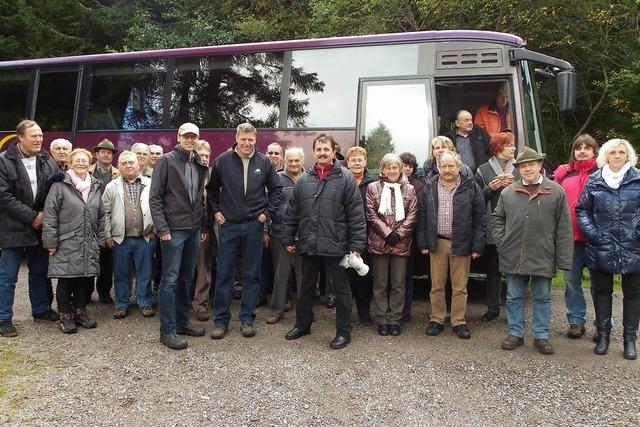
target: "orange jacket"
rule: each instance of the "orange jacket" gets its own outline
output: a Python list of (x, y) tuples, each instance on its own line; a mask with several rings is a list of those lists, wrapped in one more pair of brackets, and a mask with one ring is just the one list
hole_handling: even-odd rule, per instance
[[(490, 110), (489, 105), (485, 105), (478, 108), (475, 115), (474, 124), (481, 127), (488, 133), (492, 136), (504, 129), (500, 129), (500, 117), (498, 113), (494, 110)], [(510, 112), (507, 112), (506, 121), (507, 119), (507, 129), (513, 130), (511, 121)]]

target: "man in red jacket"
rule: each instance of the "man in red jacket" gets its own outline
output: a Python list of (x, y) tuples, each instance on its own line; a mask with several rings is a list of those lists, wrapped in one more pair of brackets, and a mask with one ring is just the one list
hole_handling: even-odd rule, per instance
[(574, 238), (574, 247), (572, 267), (570, 271), (565, 271), (564, 276), (566, 285), (565, 290), (565, 301), (567, 312), (567, 318), (570, 326), (567, 332), (567, 337), (576, 339), (580, 338), (585, 334), (586, 312), (586, 305), (582, 287), (582, 280), (585, 263), (585, 240), (577, 225), (575, 208), (590, 174), (597, 169), (596, 160), (598, 152), (598, 145), (594, 138), (587, 134), (582, 134), (574, 140), (568, 164), (562, 164), (555, 171), (555, 181), (562, 186), (565, 191), (569, 205)]

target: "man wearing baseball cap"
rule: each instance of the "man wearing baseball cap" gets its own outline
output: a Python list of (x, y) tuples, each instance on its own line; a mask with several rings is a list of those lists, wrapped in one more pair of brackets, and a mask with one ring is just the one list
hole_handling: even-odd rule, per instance
[(544, 157), (529, 147), (525, 147), (514, 162), (522, 178), (506, 187), (500, 195), (497, 206), (491, 216), (492, 231), (499, 256), (499, 270), (507, 276), (507, 297), (506, 306), (509, 334), (502, 344), (502, 350), (512, 350), (524, 344), (525, 321), (524, 304), (527, 283), (531, 282), (533, 297), (533, 319), (534, 345), (541, 354), (553, 354), (553, 348), (549, 340), (549, 333), (551, 317), (551, 282), (557, 270), (570, 270), (572, 266), (573, 250), (573, 232), (566, 195), (561, 186), (542, 175), (541, 171)]
[(191, 123), (185, 123), (179, 127), (177, 138), (178, 143), (171, 152), (164, 155), (157, 160), (150, 191), (150, 205), (153, 222), (160, 240), (162, 259), (162, 271), (158, 294), (160, 325), (160, 342), (170, 348), (178, 350), (186, 348), (189, 343), (177, 335), (200, 336), (204, 335), (204, 329), (189, 323), (189, 305), (186, 294), (192, 285), (200, 241), (206, 239), (206, 226), (204, 206), (204, 183), (209, 168), (201, 162), (196, 150), (199, 134), (199, 128)]

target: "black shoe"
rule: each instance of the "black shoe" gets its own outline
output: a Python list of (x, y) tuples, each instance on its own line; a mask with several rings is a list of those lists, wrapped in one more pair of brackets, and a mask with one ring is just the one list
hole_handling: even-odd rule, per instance
[(459, 338), (464, 339), (469, 339), (471, 336), (470, 330), (468, 328), (466, 324), (461, 324), (463, 325), (458, 325), (452, 328), (454, 334), (455, 333)]
[(187, 341), (179, 337), (175, 334), (163, 334), (160, 338), (160, 342), (170, 348), (175, 350), (179, 350), (186, 349), (188, 345)]
[(48, 311), (42, 313), (34, 314), (33, 313), (33, 317), (34, 321), (43, 322), (56, 322), (60, 320), (60, 317), (58, 313), (53, 310), (49, 309)]
[(608, 349), (610, 342), (610, 331), (600, 331), (599, 334), (598, 340), (594, 349), (594, 353), (598, 355), (607, 355)]
[(17, 329), (16, 329), (11, 320), (7, 321), (4, 321), (0, 322), (0, 336), (5, 337), (14, 337), (18, 335)]
[(412, 316), (410, 312), (404, 312), (402, 316), (401, 321), (407, 323), (411, 321), (412, 320)]
[(439, 335), (444, 329), (444, 326), (436, 322), (432, 321), (431, 321), (428, 326), (426, 330), (426, 334), (430, 336), (435, 336)]
[(480, 319), (483, 322), (489, 322), (493, 320), (498, 317), (499, 317), (499, 313), (490, 311), (488, 311), (482, 315)]
[(179, 335), (183, 335), (197, 337), (202, 336), (206, 333), (205, 332), (204, 328), (197, 326), (194, 325), (190, 323), (187, 323), (187, 324), (181, 327), (177, 327), (176, 333)]
[(379, 335), (384, 336), (389, 335), (390, 331), (389, 329), (389, 325), (385, 324), (382, 324), (378, 325), (377, 331)]
[(401, 333), (401, 329), (399, 325), (389, 325), (389, 331), (390, 335), (395, 336), (399, 336)]
[(334, 309), (336, 305), (336, 300), (335, 296), (328, 296), (325, 304), (327, 309)]
[(351, 341), (351, 339), (347, 337), (345, 337), (341, 335), (337, 335), (329, 344), (330, 348), (335, 350), (337, 349), (341, 349), (347, 346)]
[(623, 357), (626, 359), (630, 360), (634, 360), (637, 358), (636, 345), (635, 347), (636, 341), (634, 340), (624, 340), (624, 350)]
[(286, 341), (287, 340), (295, 340), (310, 334), (310, 328), (302, 329), (296, 326), (288, 332), (285, 336)]

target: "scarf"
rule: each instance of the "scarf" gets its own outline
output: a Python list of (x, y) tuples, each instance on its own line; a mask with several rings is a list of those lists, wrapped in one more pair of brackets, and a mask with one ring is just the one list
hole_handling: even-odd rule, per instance
[(82, 199), (86, 203), (88, 199), (91, 186), (91, 176), (87, 173), (83, 181), (72, 169), (68, 169), (67, 173), (71, 179), (72, 182), (75, 187), (81, 194)]
[[(405, 213), (403, 201), (400, 189), (401, 185), (398, 183), (393, 183), (383, 182), (383, 188), (378, 213), (385, 215), (393, 214), (395, 218), (395, 221), (402, 221), (405, 217)], [(391, 189), (394, 189), (395, 203), (395, 213), (392, 209)]]
[(609, 187), (613, 189), (617, 189), (622, 181), (626, 173), (631, 167), (631, 163), (627, 162), (618, 172), (613, 172), (607, 163), (602, 169), (602, 176), (605, 182)]
[(502, 174), (507, 173), (513, 174), (514, 166), (513, 164), (515, 160), (513, 159), (504, 160), (504, 170), (502, 164), (503, 166), (502, 159), (498, 159), (495, 155), (489, 159), (488, 162), (494, 172), (497, 176)]

